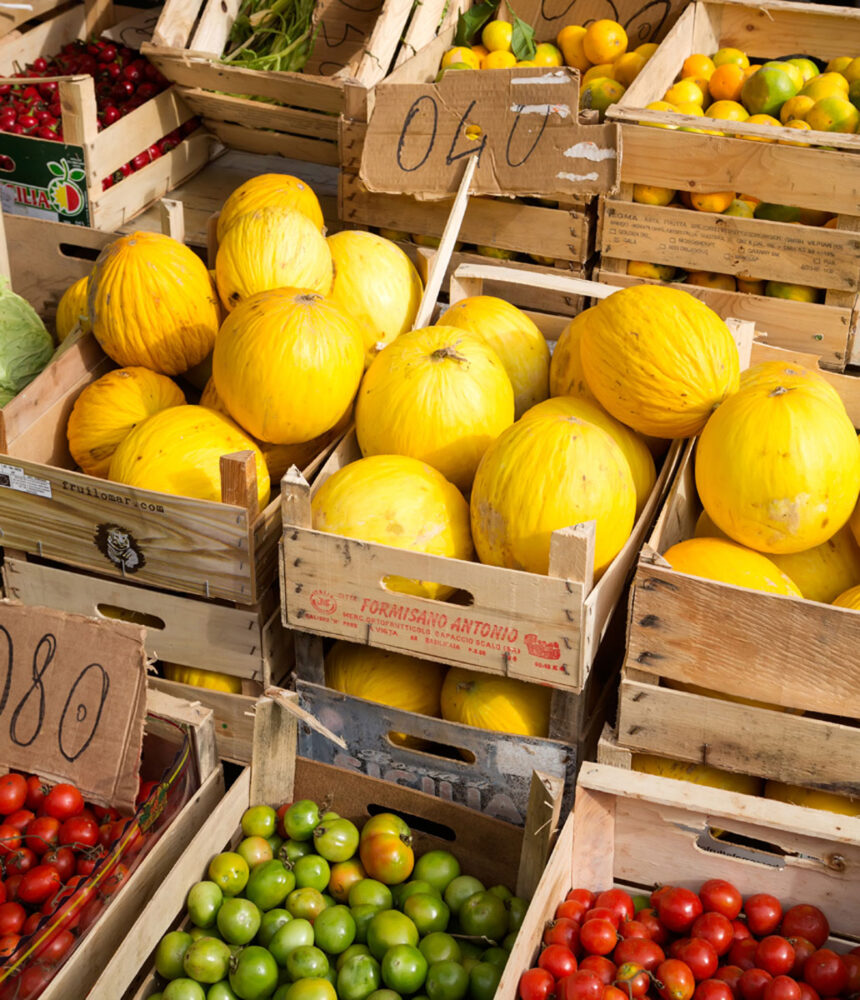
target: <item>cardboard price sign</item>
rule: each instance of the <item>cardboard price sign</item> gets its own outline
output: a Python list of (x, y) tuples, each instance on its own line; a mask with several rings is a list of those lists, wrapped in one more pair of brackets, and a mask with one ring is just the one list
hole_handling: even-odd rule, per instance
[(51, 781), (69, 781), (77, 785), (86, 799), (132, 811), (137, 792), (146, 698), (146, 666), (143, 627), (122, 622), (107, 622), (39, 607), (23, 606), (0, 600), (0, 763), (33, 772)]
[(520, 68), (508, 70), (447, 72), (436, 84), (383, 84), (377, 87), (374, 110), (367, 130), (359, 174), (369, 191), (412, 194), (418, 197), (441, 198), (455, 194), (461, 177), (463, 160), (472, 155), (478, 156), (478, 167), (470, 189), (473, 194), (575, 195), (586, 196), (609, 193), (618, 188), (620, 161), (618, 126), (578, 123), (579, 93), (578, 74), (569, 68), (539, 69)]

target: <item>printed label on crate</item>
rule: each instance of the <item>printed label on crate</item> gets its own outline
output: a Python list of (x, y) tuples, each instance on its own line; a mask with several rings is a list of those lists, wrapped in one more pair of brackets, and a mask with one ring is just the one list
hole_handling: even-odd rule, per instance
[(28, 475), (18, 467), (0, 463), (0, 488), (5, 488), (43, 497), (48, 499), (52, 499), (52, 490), (50, 481)]
[(57, 142), (4, 133), (0, 165), (0, 199), (3, 211), (45, 220), (90, 226), (90, 215), (85, 178), (84, 152), (82, 148)]
[(36, 768), (41, 777), (54, 781), (66, 780), (76, 783), (85, 797), (122, 809), (133, 809), (138, 789), (138, 773), (143, 734), (146, 689), (145, 628), (123, 622), (103, 621), (40, 607), (24, 606), (0, 600), (0, 760), (5, 765), (31, 771)]
[(590, 195), (611, 193), (618, 185), (620, 162), (618, 127), (611, 124), (579, 124), (579, 76), (567, 67), (500, 70), (491, 72), (451, 71), (435, 84), (380, 84), (363, 148), (360, 177), (370, 191), (441, 198), (457, 193), (465, 158), (476, 154), (479, 163), (470, 189), (473, 194)]

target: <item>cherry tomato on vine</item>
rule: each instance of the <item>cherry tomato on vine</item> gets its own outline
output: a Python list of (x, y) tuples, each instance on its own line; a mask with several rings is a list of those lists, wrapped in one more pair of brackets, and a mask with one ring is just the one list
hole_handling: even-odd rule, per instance
[(550, 973), (540, 968), (533, 968), (526, 971), (520, 978), (518, 989), (519, 1000), (548, 1000), (553, 995), (555, 988), (555, 981)]
[(555, 980), (559, 980), (574, 973), (577, 969), (577, 960), (570, 949), (558, 944), (551, 944), (542, 949), (538, 959), (538, 967), (549, 972)]
[(0, 824), (0, 854), (4, 859), (10, 855), (15, 853), (21, 845), (22, 841), (22, 837), (21, 832), (17, 828), (6, 823)]
[(68, 783), (60, 783), (52, 787), (45, 797), (43, 806), (45, 814), (62, 822), (80, 813), (84, 806), (84, 799), (80, 792), (75, 786)]
[(583, 903), (589, 910), (594, 904), (596, 894), (589, 890), (584, 888), (572, 888), (566, 895), (565, 900), (572, 900)]
[(596, 908), (607, 908), (615, 912), (618, 918), (617, 926), (621, 921), (633, 919), (635, 911), (633, 900), (629, 894), (621, 889), (613, 888), (600, 893), (596, 898), (594, 904)]
[(27, 796), (27, 782), (23, 775), (13, 772), (0, 776), (0, 814), (6, 816), (19, 810), (24, 806)]
[(782, 907), (777, 898), (767, 893), (758, 893), (747, 898), (744, 905), (747, 926), (754, 936), (761, 938), (773, 933), (779, 925), (782, 917)]
[(739, 941), (735, 941), (728, 952), (728, 960), (731, 965), (738, 966), (744, 971), (755, 968), (755, 955), (758, 947), (758, 943), (754, 938), (750, 937)]
[(800, 981), (799, 984), (801, 992), (801, 1000), (820, 1000), (818, 993), (804, 981)]
[(628, 938), (618, 942), (613, 955), (613, 959), (618, 966), (627, 962), (634, 962), (641, 965), (649, 971), (654, 971), (659, 964), (665, 960), (665, 954), (662, 948), (654, 941), (636, 938)]
[(574, 920), (578, 925), (581, 924), (585, 915), (588, 911), (588, 907), (582, 902), (577, 900), (563, 900), (556, 909), (555, 915), (556, 919), (563, 918)]
[(22, 832), (26, 829), (29, 824), (35, 817), (35, 813), (28, 809), (19, 809), (6, 817), (5, 824), (13, 826)]
[(713, 978), (725, 982), (730, 988), (736, 997), (738, 994), (738, 983), (744, 971), (740, 966), (730, 964), (719, 967)]
[(626, 963), (617, 968), (615, 983), (621, 984), (624, 992), (629, 992), (629, 997), (635, 998), (644, 996), (647, 992), (651, 981), (648, 972), (641, 966), (635, 963)]
[(683, 961), (676, 959), (667, 959), (657, 967), (655, 974), (658, 984), (657, 989), (660, 996), (665, 1000), (691, 1000), (695, 989), (695, 979), (691, 970)]
[(595, 906), (587, 912), (583, 920), (583, 924), (589, 921), (600, 919), (607, 920), (617, 929), (620, 923), (620, 919), (615, 911), (607, 907), (599, 907)]
[(14, 951), (21, 939), (21, 936), (13, 933), (0, 936), (0, 958), (6, 958)]
[(73, 934), (67, 929), (62, 929), (55, 932), (41, 945), (35, 950), (34, 957), (49, 966), (59, 963), (70, 949), (76, 940)]
[(25, 873), (18, 888), (18, 898), (24, 903), (36, 905), (40, 905), (62, 886), (62, 882), (59, 873), (55, 867), (45, 864), (39, 864)]
[(651, 908), (646, 908), (639, 911), (636, 916), (636, 920), (640, 923), (648, 930), (650, 939), (660, 945), (666, 943), (668, 939), (668, 932), (660, 922), (655, 910)]
[(635, 938), (652, 939), (648, 928), (643, 922), (634, 919), (623, 920), (618, 929), (619, 936), (622, 938), (634, 937)]
[(60, 875), (61, 879), (64, 883), (75, 874), (76, 857), (74, 852), (69, 846), (61, 846), (63, 847), (54, 848), (44, 854), (41, 859), (43, 863), (52, 865), (56, 868)]
[(27, 913), (23, 906), (17, 902), (5, 902), (0, 905), (0, 936), (19, 933), (27, 917)]
[(792, 937), (789, 940), (795, 952), (795, 958), (790, 974), (796, 979), (802, 979), (804, 963), (809, 956), (815, 952), (816, 948), (809, 940), (802, 937)]
[(52, 848), (58, 846), (60, 823), (56, 818), (45, 816), (40, 816), (31, 822), (27, 829), (24, 837), (26, 845), (32, 849), (37, 855), (42, 855)]
[(688, 938), (681, 941), (675, 951), (673, 956), (684, 962), (689, 968), (697, 982), (703, 981), (712, 977), (717, 969), (719, 961), (717, 954), (712, 945), (703, 938)]
[(579, 948), (579, 927), (576, 922), (568, 918), (560, 918), (550, 922), (545, 928), (542, 940), (544, 945), (559, 944), (568, 948), (576, 954)]
[(624, 992), (615, 985), (605, 985), (602, 1000), (630, 1000), (628, 993)]
[(556, 986), (556, 1000), (602, 1000), (603, 993), (605, 988), (604, 984), (595, 973), (587, 970), (578, 969), (577, 971), (558, 982)]
[(763, 1000), (800, 1000), (801, 996), (800, 986), (794, 979), (789, 976), (780, 974), (776, 976), (769, 982), (765, 986), (763, 994)]
[(38, 859), (35, 853), (30, 849), (26, 847), (21, 847), (13, 853), (8, 855), (4, 858), (4, 867), (7, 876), (16, 875), (23, 875), (37, 864)]
[(25, 802), (26, 808), (37, 814), (43, 803), (49, 787), (43, 783), (39, 777), (35, 775), (31, 775), (26, 779), (27, 791)]
[(63, 822), (59, 831), (59, 843), (63, 846), (70, 846), (77, 849), (94, 846), (99, 840), (99, 828), (94, 819), (91, 819), (77, 815)]
[(860, 992), (860, 955), (855, 951), (841, 956), (846, 968), (848, 975), (848, 980), (844, 992), (851, 996)]

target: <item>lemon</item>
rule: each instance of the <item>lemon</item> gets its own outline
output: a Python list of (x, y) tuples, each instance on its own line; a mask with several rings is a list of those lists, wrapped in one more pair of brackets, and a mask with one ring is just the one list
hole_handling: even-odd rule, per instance
[(852, 61), (852, 56), (842, 56), (831, 59), (827, 64), (825, 72), (834, 72), (842, 74)]
[(753, 218), (754, 214), (754, 207), (748, 202), (735, 198), (725, 210), (722, 214), (730, 216), (746, 218)]
[(664, 206), (671, 203), (675, 195), (675, 190), (652, 185), (640, 184), (634, 184), (633, 193), (633, 198), (634, 202), (650, 205)]
[(676, 271), (674, 267), (666, 265), (661, 265), (637, 261), (629, 261), (627, 267), (627, 273), (633, 276), (664, 281), (670, 281), (675, 277)]
[(742, 88), (741, 101), (750, 114), (763, 114), (772, 115), (777, 114), (785, 101), (795, 96), (798, 89), (789, 73), (784, 69), (776, 65), (764, 66), (746, 80)]
[[(781, 127), (780, 121), (770, 115), (764, 114), (756, 114), (751, 116), (746, 120), (748, 124), (768, 125), (774, 127)], [(765, 142), (769, 143), (774, 142), (777, 140), (758, 136), (745, 135), (744, 138), (753, 141)]]
[(455, 64), (463, 64), (469, 68), (476, 70), (480, 68), (480, 63), (478, 57), (469, 47), (459, 46), (447, 50), (443, 56), (441, 62), (441, 69), (452, 69)]
[(566, 65), (584, 72), (590, 66), (590, 62), (585, 55), (583, 48), (583, 41), (586, 31), (585, 27), (578, 25), (567, 25), (560, 30), (556, 38), (556, 44), (562, 52)]
[[(678, 107), (665, 101), (655, 101), (646, 105), (646, 109), (664, 112), (673, 112), (678, 113)], [(664, 128), (672, 130), (676, 130), (679, 126), (670, 124), (646, 122), (640, 122), (640, 124), (658, 128)]]
[(769, 68), (774, 67), (782, 70), (789, 75), (797, 90), (799, 91), (805, 83), (805, 79), (799, 67), (786, 61), (771, 61), (763, 64), (762, 68)]
[(563, 59), (562, 54), (556, 46), (550, 43), (541, 43), (536, 46), (536, 52), (533, 59), (537, 66), (559, 66), (563, 65)]
[(581, 82), (583, 87), (595, 79), (600, 78), (606, 78), (613, 79), (612, 73), (615, 72), (612, 63), (605, 63), (592, 66), (584, 74)]
[(846, 97), (830, 96), (817, 101), (809, 111), (805, 118), (806, 123), (814, 130), (845, 133), (855, 133), (860, 122), (860, 112)]
[(489, 52), (500, 51), (510, 51), (513, 27), (510, 22), (499, 20), (492, 20), (486, 24), (481, 33), (481, 41), (483, 45)]
[(793, 120), (803, 120), (810, 109), (814, 106), (815, 102), (811, 97), (804, 95), (797, 95), (784, 103), (780, 111), (780, 121), (784, 124)]
[(811, 60), (803, 57), (796, 57), (786, 61), (800, 69), (804, 82), (805, 83), (819, 74), (819, 70), (815, 63)]
[(842, 72), (843, 77), (851, 84), (860, 81), (860, 57), (855, 57)]
[(817, 302), (819, 293), (817, 289), (808, 286), (772, 281), (768, 281), (765, 287), (765, 296), (774, 297), (809, 303)]
[(711, 58), (715, 68), (728, 63), (733, 63), (746, 69), (750, 64), (747, 55), (739, 49), (729, 47), (718, 50)]
[(645, 57), (636, 52), (627, 52), (617, 58), (613, 64), (613, 78), (617, 80), (626, 86), (630, 85), (644, 66), (646, 62)]
[(676, 105), (680, 103), (692, 102), (701, 106), (704, 104), (705, 94), (700, 86), (692, 79), (683, 79), (669, 88), (663, 96), (663, 100)]
[(812, 97), (816, 101), (826, 97), (835, 96), (847, 97), (849, 82), (844, 76), (834, 73), (825, 73), (813, 78), (800, 91), (800, 95)]
[(647, 62), (657, 50), (658, 46), (657, 43), (650, 42), (652, 43), (644, 43), (636, 47), (633, 51), (644, 56)]
[(493, 69), (510, 68), (516, 65), (517, 61), (513, 53), (505, 50), (495, 50), (489, 52), (480, 65), (482, 69)]

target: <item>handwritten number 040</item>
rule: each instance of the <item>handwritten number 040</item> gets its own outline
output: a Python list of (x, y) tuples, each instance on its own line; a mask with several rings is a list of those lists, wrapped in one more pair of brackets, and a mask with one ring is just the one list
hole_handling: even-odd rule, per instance
[[(433, 151), (437, 137), (439, 118), (438, 107), (435, 99), (429, 95), (423, 95), (414, 101), (406, 115), (398, 141), (396, 155), (398, 166), (405, 172), (414, 172), (425, 164)], [(426, 112), (431, 115), (431, 123), (428, 132), (427, 146), (422, 155), (413, 165), (408, 165), (404, 160), (404, 146), (409, 132), (418, 116)], [(446, 165), (450, 166), (454, 161), (476, 153), (479, 159), (488, 142), (485, 131), (478, 146), (474, 145), (474, 139), (466, 149), (454, 152), (461, 133), (466, 125), (476, 102), (473, 100), (462, 114), (446, 155)], [(523, 156), (516, 161), (512, 160), (511, 148), (520, 120), (519, 110), (510, 127), (505, 148), (505, 158), (510, 167), (521, 167), (533, 154), (545, 130), (551, 109), (547, 104), (541, 125), (530, 146)]]
[[(98, 727), (110, 685), (109, 675), (99, 663), (92, 663), (83, 669), (70, 687), (61, 716), (57, 736), (59, 749), (65, 759), (71, 762), (77, 759), (90, 745)], [(40, 735), (44, 721), (46, 705), (46, 692), (44, 678), (56, 654), (57, 641), (54, 635), (47, 633), (40, 640), (34, 652), (31, 666), (32, 676), (31, 683), (12, 712), (9, 727), (9, 735), (12, 742), (21, 747), (31, 746)], [(5, 627), (0, 626), (0, 630), (6, 641), (5, 671), (0, 696), (0, 717), (5, 710), (10, 692), (13, 674), (14, 652), (12, 638)], [(72, 704), (79, 687), (93, 675), (96, 683), (101, 682), (95, 707), (83, 703)], [(29, 733), (20, 732), (25, 726), (22, 716), (26, 713), (31, 719), (34, 711), (36, 715), (35, 725)], [(79, 732), (80, 725), (89, 716), (92, 720), (88, 732)], [(33, 698), (37, 699), (37, 708), (26, 711)]]

